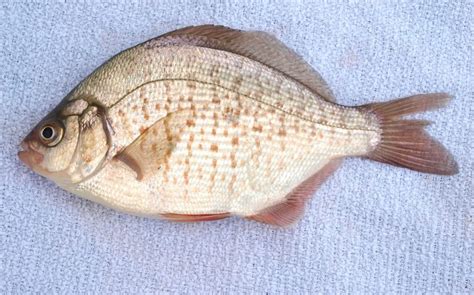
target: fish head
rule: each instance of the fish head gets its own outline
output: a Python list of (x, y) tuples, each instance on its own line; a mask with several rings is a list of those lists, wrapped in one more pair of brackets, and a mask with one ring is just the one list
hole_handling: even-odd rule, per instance
[(79, 133), (77, 118), (69, 117), (65, 118), (61, 118), (51, 113), (37, 124), (24, 139), (21, 143), (22, 150), (17, 154), (21, 161), (34, 171), (43, 176), (53, 179), (60, 177), (62, 178), (66, 176), (67, 170), (71, 164), (77, 145)]
[(84, 100), (75, 100), (71, 102), (66, 101), (62, 103), (36, 125), (24, 139), (21, 143), (21, 149), (18, 154), (20, 160), (37, 173), (54, 181), (61, 186), (68, 188), (94, 175), (102, 168), (109, 148), (107, 130), (104, 126), (103, 114), (98, 107), (91, 105)]

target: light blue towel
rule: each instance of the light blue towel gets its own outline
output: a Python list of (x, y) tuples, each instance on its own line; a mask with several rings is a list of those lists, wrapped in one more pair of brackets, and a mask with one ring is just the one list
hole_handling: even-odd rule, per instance
[[(320, 3), (303, 1), (146, 1), (118, 4), (95, 1), (50, 1), (26, 1), (3, 1), (0, 5), (0, 164), (0, 293), (189, 293), (265, 293), (274, 294), (362, 292), (474, 292), (474, 207), (473, 202), (474, 78), (474, 2), (468, 1), (324, 1)], [(341, 104), (356, 105), (424, 92), (447, 91), (455, 96), (448, 108), (423, 116), (437, 123), (428, 130), (452, 152), (460, 165), (461, 173), (453, 178), (428, 175), (360, 159), (349, 159), (315, 195), (300, 223), (292, 229), (284, 230), (235, 218), (211, 223), (179, 224), (124, 215), (66, 193), (47, 180), (29, 171), (16, 157), (19, 141), (69, 90), (109, 57), (137, 43), (182, 26), (206, 23), (221, 24), (243, 29), (261, 30), (273, 33), (312, 64), (326, 78)]]

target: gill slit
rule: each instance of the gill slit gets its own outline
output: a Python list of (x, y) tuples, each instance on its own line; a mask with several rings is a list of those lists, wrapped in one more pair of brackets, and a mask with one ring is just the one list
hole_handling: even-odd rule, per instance
[[(73, 183), (75, 184), (79, 184), (84, 182), (95, 176), (106, 164), (106, 160), (109, 160), (113, 157), (110, 157), (110, 153), (112, 145), (112, 136), (111, 134), (115, 133), (108, 117), (106, 107), (99, 102), (94, 100), (94, 102), (86, 100), (88, 103), (86, 110), (90, 107), (97, 107), (97, 115), (102, 122), (102, 126), (106, 135), (107, 143), (107, 151), (104, 156), (94, 170), (94, 171), (84, 178), (79, 181)], [(76, 147), (74, 151), (74, 155), (70, 163), (76, 162), (79, 156), (78, 154), (82, 141), (81, 133), (80, 122), (79, 122), (79, 132)], [(75, 115), (80, 120), (82, 117), (82, 113), (81, 116)], [(61, 170), (66, 172), (67, 169)]]

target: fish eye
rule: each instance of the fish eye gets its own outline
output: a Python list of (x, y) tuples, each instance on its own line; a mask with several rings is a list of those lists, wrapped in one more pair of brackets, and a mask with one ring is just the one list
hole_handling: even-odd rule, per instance
[(46, 140), (50, 140), (55, 134), (54, 129), (50, 126), (44, 126), (41, 132), (42, 138)]
[(39, 136), (43, 144), (47, 145), (48, 146), (54, 146), (58, 144), (61, 140), (63, 135), (63, 128), (58, 124), (50, 123), (45, 125), (40, 129)]

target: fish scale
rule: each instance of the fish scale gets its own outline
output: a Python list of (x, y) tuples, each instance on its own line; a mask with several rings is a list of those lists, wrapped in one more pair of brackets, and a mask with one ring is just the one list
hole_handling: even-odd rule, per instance
[[(300, 116), (304, 119), (331, 126), (353, 129), (360, 129), (364, 126), (373, 126), (371, 118), (355, 109), (338, 107), (324, 100), (301, 85), (270, 68), (265, 68), (250, 59), (230, 53), (212, 49), (185, 47), (160, 47), (148, 49), (141, 47), (134, 47), (116, 58), (113, 63), (114, 69), (114, 79), (110, 79), (104, 72), (109, 71), (109, 66), (95, 72), (73, 92), (69, 99), (73, 100), (87, 93), (100, 93), (96, 99), (109, 108), (143, 85), (157, 81), (185, 80), (196, 81), (228, 89), (278, 108), (288, 113)], [(134, 56), (133, 63), (130, 61), (129, 54)], [(213, 69), (220, 74), (213, 75)], [(126, 71), (126, 75), (118, 74)], [(151, 69), (148, 72), (143, 67)], [(143, 71), (149, 74), (142, 75)]]
[[(157, 74), (141, 82), (140, 93), (153, 100), (160, 97), (152, 97), (159, 95), (170, 97), (171, 104), (164, 101), (158, 101), (160, 110), (156, 113), (162, 116), (177, 109), (181, 103), (175, 99), (181, 96), (186, 98), (191, 97), (195, 99), (212, 100), (228, 90), (233, 91), (228, 95), (237, 94), (248, 97), (269, 106), (271, 111), (278, 109), (290, 115), (298, 116), (303, 120), (314, 121), (318, 124), (325, 125), (329, 127), (339, 127), (338, 130), (347, 129), (354, 129), (356, 132), (373, 125), (368, 116), (353, 109), (338, 109), (304, 89), (299, 92), (297, 83), (287, 79), (286, 83), (280, 83), (283, 79), (280, 74), (272, 72), (271, 69), (260, 70), (253, 75), (247, 73), (255, 66), (251, 60), (237, 57), (229, 58), (229, 54), (224, 55), (220, 52), (207, 54), (218, 64), (220, 64), (219, 68), (231, 69), (231, 65), (240, 64), (248, 64), (246, 68), (239, 66), (227, 72), (221, 71), (221, 79), (212, 81), (212, 76), (206, 68), (212, 68), (213, 66), (210, 60), (201, 60), (199, 63), (194, 55), (189, 57), (190, 62), (182, 63), (184, 53), (180, 51), (170, 50), (173, 54), (167, 59), (163, 58), (161, 54), (157, 56), (159, 60), (154, 63), (163, 62), (154, 65), (157, 69), (169, 67), (174, 71), (163, 70), (162, 74)], [(124, 110), (131, 118), (136, 117), (134, 125), (136, 130), (146, 126), (137, 125), (142, 119), (143, 114), (139, 110), (142, 100), (138, 99), (136, 93), (137, 86), (131, 87), (136, 90), (116, 101), (101, 100), (102, 104), (109, 105), (126, 102), (128, 107)], [(147, 90), (151, 87), (157, 87), (161, 83), (170, 83), (175, 80), (182, 81), (192, 81), (199, 84), (200, 93), (195, 98), (194, 91), (174, 87), (169, 94), (161, 89)], [(262, 84), (254, 82), (265, 75), (268, 81), (272, 76), (273, 86), (269, 83)], [(246, 76), (235, 74), (238, 68), (242, 68)], [(129, 137), (134, 138), (138, 135), (135, 130)], [(240, 85), (235, 86), (234, 80), (241, 80)], [(219, 87), (219, 91), (210, 91), (212, 87)], [(152, 124), (154, 120), (149, 120), (148, 124)], [(372, 129), (372, 137), (376, 129)], [(132, 104), (136, 105), (135, 110)], [(192, 73), (191, 77), (188, 73)]]
[(35, 127), (21, 145), (26, 149), (19, 153), (20, 158), (35, 171), (50, 178), (65, 189), (106, 206), (133, 214), (182, 221), (213, 220), (235, 215), (280, 226), (293, 223), (302, 215), (305, 203), (326, 178), (337, 169), (341, 158), (349, 156), (363, 156), (374, 160), (424, 172), (449, 175), (457, 172), (457, 166), (450, 153), (423, 131), (428, 121), (401, 119), (402, 116), (443, 106), (450, 98), (445, 94), (418, 95), (385, 103), (375, 103), (357, 107), (349, 107), (336, 104), (332, 93), (320, 75), (292, 51), (275, 38), (262, 32), (244, 32), (223, 27), (199, 26), (174, 31), (121, 52), (102, 65), (83, 81), (47, 116)]
[[(200, 49), (199, 54), (189, 48), (154, 48), (134, 53), (135, 64), (140, 65), (140, 52), (153, 70), (153, 74), (138, 82), (141, 86), (130, 85), (128, 93), (119, 100), (100, 100), (103, 104), (108, 105), (114, 131), (114, 145), (117, 151), (129, 145), (144, 131), (159, 119), (175, 111), (194, 108), (195, 116), (191, 117), (195, 125), (185, 131), (164, 169), (149, 181), (152, 191), (158, 191), (162, 202), (162, 208), (147, 208), (155, 212), (171, 212), (187, 214), (198, 214), (212, 211), (218, 206), (225, 207), (225, 211), (245, 215), (255, 213), (264, 208), (280, 202), (293, 187), (329, 162), (330, 157), (352, 153), (365, 153), (368, 147), (367, 142), (374, 134), (364, 131), (367, 125), (367, 116), (355, 110), (336, 108), (301, 86), (269, 68), (263, 68), (253, 61), (236, 55), (211, 49)], [(228, 105), (240, 114), (237, 121), (230, 123), (220, 116)], [(233, 146), (230, 141), (232, 137), (240, 138), (240, 144)], [(343, 120), (346, 128), (360, 128), (349, 133), (340, 125)], [(198, 167), (213, 167), (213, 158), (217, 158), (215, 167), (206, 171)], [(237, 157), (235, 168), (230, 156)], [(194, 143), (189, 143), (190, 134), (194, 135)], [(299, 132), (287, 127), (298, 126)], [(145, 109), (150, 118), (145, 120)], [(186, 201), (184, 209), (181, 198)], [(135, 75), (130, 69), (127, 74)], [(191, 183), (185, 179), (197, 180)], [(224, 129), (229, 135), (225, 138)], [(211, 147), (217, 147), (214, 153)], [(184, 164), (188, 158), (188, 167)]]
[[(159, 192), (162, 208), (147, 208), (159, 212), (173, 212), (187, 214), (197, 214), (213, 211), (209, 208), (225, 208), (226, 212), (249, 215), (281, 201), (277, 196), (283, 198), (293, 187), (329, 161), (328, 158), (346, 152), (343, 147), (348, 146), (355, 151), (356, 146), (343, 141), (337, 142), (338, 138), (345, 139), (349, 134), (339, 134), (336, 128), (317, 125), (281, 111), (267, 103), (257, 103), (249, 97), (221, 88), (214, 88), (208, 84), (194, 85), (185, 80), (162, 80), (158, 82), (146, 84), (140, 91), (133, 92), (109, 109), (109, 115), (115, 119), (120, 112), (127, 115), (112, 123), (117, 143), (125, 147), (158, 119), (164, 117), (167, 113), (194, 107), (193, 126), (185, 126), (179, 142), (164, 169), (148, 181), (152, 191)], [(226, 106), (232, 106), (232, 110), (240, 114), (238, 119), (234, 121), (222, 117)], [(139, 126), (136, 122), (146, 123), (143, 119), (145, 112), (137, 105), (142, 105), (145, 98), (149, 107), (145, 108), (149, 114), (149, 125)], [(361, 143), (368, 136), (363, 132)], [(84, 183), (84, 190), (89, 190), (88, 183)], [(239, 144), (232, 144), (232, 139), (237, 139)], [(368, 144), (364, 143), (360, 145), (365, 150)], [(169, 96), (179, 99), (173, 99), (168, 103)], [(181, 198), (186, 201), (184, 209)], [(103, 182), (99, 177), (94, 181)], [(339, 143), (341, 149), (335, 148)], [(323, 147), (316, 150), (315, 146)], [(190, 142), (191, 134), (194, 139)]]

